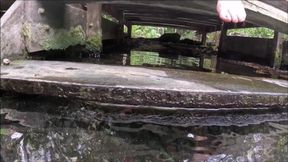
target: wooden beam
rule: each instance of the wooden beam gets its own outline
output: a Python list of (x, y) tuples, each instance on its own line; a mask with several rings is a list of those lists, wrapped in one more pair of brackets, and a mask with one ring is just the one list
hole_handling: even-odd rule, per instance
[(201, 24), (203, 27), (208, 26), (217, 26), (219, 22), (211, 22), (203, 20), (193, 19), (183, 19), (175, 17), (160, 17), (153, 15), (126, 15), (125, 13), (124, 18), (127, 19), (138, 19), (153, 20), (164, 21), (162, 22), (169, 21), (169, 22), (174, 21), (176, 23), (180, 23), (196, 24), (200, 26)]
[(169, 23), (169, 25), (174, 24), (173, 26), (184, 26), (189, 28), (190, 26), (191, 28), (192, 29), (198, 29), (202, 31), (203, 29), (208, 30), (213, 28), (214, 30), (215, 26), (209, 25), (210, 26), (205, 25), (201, 25), (197, 23), (189, 22), (185, 22), (173, 20), (168, 19), (152, 18), (140, 18), (134, 17), (136, 18), (130, 18), (126, 20), (129, 22), (150, 22), (151, 25), (153, 23), (160, 24), (158, 23), (163, 24), (167, 24), (166, 27)]
[[(287, 11), (286, 9), (286, 12), (272, 6), (266, 3), (262, 2), (258, 0), (244, 0), (243, 2), (246, 9), (250, 10), (254, 12), (259, 13), (266, 16), (270, 17), (281, 22), (285, 22), (283, 23), (288, 24)], [(286, 5), (287, 7), (287, 4)]]
[(153, 22), (137, 21), (131, 21), (130, 23), (134, 25), (143, 25), (148, 26), (163, 27), (172, 27), (185, 29), (190, 30), (200, 30), (200, 28), (194, 26), (193, 28), (193, 26), (189, 26), (174, 24), (165, 23), (157, 22)]

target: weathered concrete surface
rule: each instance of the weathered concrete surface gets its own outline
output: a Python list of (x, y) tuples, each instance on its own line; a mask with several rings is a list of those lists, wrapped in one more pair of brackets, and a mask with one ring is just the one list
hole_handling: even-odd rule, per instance
[(288, 107), (288, 81), (260, 78), (256, 78), (208, 73), (204, 73), (176, 70), (152, 69), (131, 67), (111, 66), (100, 65), (80, 63), (62, 62), (32, 61), (14, 61), (11, 65), (2, 67), (1, 72), (1, 89), (11, 91), (29, 94), (41, 94), (43, 95), (83, 99), (105, 103), (122, 104), (176, 107), (197, 108), (238, 108), (261, 107)]
[(101, 5), (97, 4), (96, 3), (97, 9), (93, 7), (93, 13), (87, 12), (82, 8), (80, 4), (67, 4), (62, 1), (57, 3), (50, 1), (33, 1), (16, 1), (1, 18), (1, 57), (4, 58), (4, 57), (13, 59), (25, 57), (27, 53), (36, 52), (44, 50), (63, 50), (70, 46), (79, 45), (86, 45), (86, 48), (91, 49), (95, 52), (101, 51), (102, 45), (101, 16)]
[(9, 58), (13, 56), (17, 58), (23, 58), (25, 54), (25, 46), (23, 43), (22, 29), (22, 25), (24, 17), (24, 3), (21, 1), (17, 1), (10, 7), (9, 12), (6, 12), (1, 18), (1, 27), (0, 25), (1, 31), (1, 58), (7, 57)]

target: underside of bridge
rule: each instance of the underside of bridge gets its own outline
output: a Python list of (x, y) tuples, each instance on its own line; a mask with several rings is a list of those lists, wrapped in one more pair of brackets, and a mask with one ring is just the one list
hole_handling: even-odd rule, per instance
[[(245, 60), (250, 60), (273, 67), (287, 66), (288, 62), (287, 55), (287, 41), (285, 42), (283, 37), (283, 33), (288, 34), (287, 1), (277, 1), (273, 2), (266, 0), (242, 0), (248, 14), (245, 23), (234, 24), (232, 23), (223, 23), (219, 18), (216, 11), (216, 6), (217, 0), (201, 1), (196, 0), (184, 1), (166, 1), (122, 0), (118, 1), (114, 0), (87, 0), (83, 1), (77, 0), (66, 0), (54, 2), (50, 1), (23, 1), (3, 0), (1, 3), (1, 13), (7, 13), (1, 19), (1, 57), (8, 57), (25, 53), (31, 53), (46, 50), (66, 49), (67, 47), (85, 43), (91, 52), (102, 52), (102, 41), (114, 39), (118, 43), (131, 35), (132, 25), (139, 25), (165, 27), (171, 27), (197, 31), (197, 34), (202, 34), (202, 40), (198, 40), (205, 46), (207, 33), (218, 31), (215, 35), (216, 51), (218, 51), (218, 56), (224, 57), (233, 53), (239, 54)], [(270, 39), (248, 38), (239, 38), (227, 36), (227, 30), (234, 28), (248, 28), (251, 27), (266, 27), (274, 30), (274, 38)], [(124, 24), (128, 29), (128, 35), (123, 32)], [(76, 37), (70, 35), (78, 31), (80, 31)], [(108, 19), (102, 16), (103, 14), (108, 15)], [(16, 42), (12, 38), (19, 38)]]
[[(123, 20), (125, 24), (131, 24), (165, 26), (169, 26), (209, 32), (221, 30), (221, 25), (223, 24), (218, 17), (216, 10), (216, 0), (211, 0), (209, 1), (126, 1), (103, 3), (103, 10), (119, 20)], [(274, 3), (272, 5), (259, 1), (243, 1), (245, 5), (248, 16), (245, 24), (227, 24), (227, 28), (233, 28), (256, 27), (262, 26), (274, 29), (283, 33), (288, 33), (287, 24), (287, 2), (283, 1), (276, 1), (280, 4)], [(270, 9), (270, 11), (266, 10)]]
[[(285, 45), (282, 32), (288, 34), (287, 1), (281, 1), (257, 0), (243, 0), (244, 5), (247, 13), (247, 20), (243, 23), (236, 24), (230, 23), (223, 23), (219, 18), (216, 11), (216, 6), (217, 0), (201, 1), (197, 0), (169, 1), (119, 0), (62, 0), (57, 2), (40, 0), (30, 1), (23, 1), (1, 0), (1, 13), (7, 13), (1, 19), (1, 57), (5, 55), (8, 57), (14, 53), (18, 55), (24, 51), (28, 53), (44, 50), (63, 49), (77, 44), (84, 44), (88, 42), (88, 47), (93, 50), (100, 51), (102, 47), (101, 40), (112, 39), (122, 39), (126, 35), (122, 32), (125, 24), (128, 28), (128, 34), (131, 35), (131, 25), (137, 25), (171, 27), (191, 30), (195, 30), (198, 34), (202, 34), (202, 44), (206, 39), (206, 34), (220, 30), (222, 34), (218, 33), (216, 44), (220, 52), (231, 52), (232, 49), (224, 47), (231, 46), (229, 43), (234, 42), (234, 46), (239, 43), (248, 42), (246, 49), (262, 44), (263, 49), (256, 52), (262, 62), (267, 65), (274, 66), (277, 53), (284, 59), (285, 64), (287, 64)], [(227, 30), (231, 28), (246, 28), (248, 27), (266, 27), (275, 30), (274, 39), (255, 39), (251, 38), (247, 41), (240, 38), (231, 40), (233, 37), (227, 37)], [(67, 36), (67, 32), (62, 34), (62, 29), (66, 30), (70, 30), (74, 31), (80, 28), (84, 33), (82, 41), (82, 32), (76, 40), (61, 41), (63, 36)], [(112, 22), (102, 18), (101, 13), (113, 17), (116, 21)], [(255, 49), (246, 51), (235, 51), (241, 53), (251, 53), (255, 53)], [(20, 42), (9, 42), (14, 38), (19, 38)], [(245, 48), (246, 44), (240, 46)], [(42, 32), (44, 30), (51, 32)], [(254, 60), (258, 60), (257, 56)], [(68, 34), (72, 31), (68, 31)]]

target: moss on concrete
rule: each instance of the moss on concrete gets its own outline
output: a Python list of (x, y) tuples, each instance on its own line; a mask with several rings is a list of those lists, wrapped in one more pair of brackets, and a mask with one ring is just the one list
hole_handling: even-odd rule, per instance
[(90, 37), (86, 37), (85, 31), (83, 30), (82, 26), (79, 25), (75, 27), (71, 27), (70, 29), (57, 29), (49, 26), (49, 25), (38, 23), (39, 24), (34, 24), (24, 23), (22, 28), (21, 31), (21, 35), (24, 41), (25, 46), (28, 51), (51, 50), (64, 50), (70, 46), (83, 45), (85, 45), (87, 50), (91, 51), (92, 52), (100, 52), (102, 48), (102, 38), (101, 34), (94, 34), (94, 35)]
[(31, 37), (31, 33), (29, 25), (30, 24), (24, 23), (22, 27), (21, 34), (21, 36), (25, 39), (23, 40), (30, 38)]
[(86, 44), (86, 48), (90, 51), (97, 52), (101, 51), (102, 47), (102, 38), (101, 34), (95, 34), (89, 38), (87, 38)]
[(80, 26), (76, 26), (78, 27), (71, 28), (68, 31), (63, 29), (58, 30), (53, 33), (55, 34), (51, 34), (46, 37), (48, 38), (45, 38), (43, 43), (41, 44), (44, 50), (67, 49), (69, 46), (80, 45), (78, 44), (83, 45), (85, 44), (85, 33), (82, 27)]
[(279, 68), (281, 65), (282, 57), (281, 53), (279, 49), (276, 49), (275, 53), (274, 64), (273, 66), (276, 68)]

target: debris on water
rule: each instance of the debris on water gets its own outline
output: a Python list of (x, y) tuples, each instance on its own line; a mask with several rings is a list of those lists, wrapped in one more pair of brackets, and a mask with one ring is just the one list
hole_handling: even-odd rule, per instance
[(215, 162), (224, 161), (224, 158), (228, 156), (225, 154), (220, 154), (218, 155), (210, 156), (207, 160), (207, 162)]
[(9, 65), (11, 62), (9, 59), (5, 58), (3, 60), (3, 65)]
[(241, 156), (239, 156), (236, 158), (236, 162), (245, 162), (245, 158)]
[(190, 133), (186, 136), (189, 138), (194, 138), (194, 135), (191, 133)]
[(262, 140), (262, 135), (260, 134), (254, 134), (253, 137), (255, 143), (256, 143)]
[(77, 162), (77, 157), (71, 157), (70, 160), (71, 158), (71, 162)]
[(23, 135), (22, 133), (16, 132), (11, 135), (11, 139), (14, 140), (20, 139)]
[(127, 59), (128, 55), (127, 54), (123, 54), (122, 64), (124, 67), (127, 63)]
[(38, 14), (43, 14), (45, 11), (45, 9), (43, 8), (39, 8), (38, 10)]

